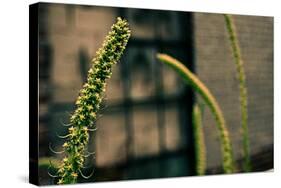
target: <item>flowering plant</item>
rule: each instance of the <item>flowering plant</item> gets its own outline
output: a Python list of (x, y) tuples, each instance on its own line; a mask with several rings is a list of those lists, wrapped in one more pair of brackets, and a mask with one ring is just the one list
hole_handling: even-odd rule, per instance
[(58, 179), (58, 184), (65, 184), (76, 183), (79, 175), (85, 178), (91, 177), (91, 175), (87, 177), (83, 174), (81, 170), (84, 166), (85, 158), (95, 153), (88, 152), (86, 148), (89, 141), (89, 131), (94, 131), (93, 124), (97, 117), (97, 116), (106, 86), (106, 80), (110, 78), (112, 73), (112, 66), (116, 64), (120, 59), (124, 51), (130, 36), (130, 30), (127, 21), (118, 17), (116, 23), (112, 25), (111, 30), (107, 36), (101, 48), (97, 52), (95, 57), (92, 61), (92, 66), (88, 72), (87, 80), (80, 92), (76, 102), (76, 109), (70, 118), (70, 122), (67, 135), (61, 137), (66, 139), (63, 145), (63, 152), (65, 155), (57, 171), (56, 176)]

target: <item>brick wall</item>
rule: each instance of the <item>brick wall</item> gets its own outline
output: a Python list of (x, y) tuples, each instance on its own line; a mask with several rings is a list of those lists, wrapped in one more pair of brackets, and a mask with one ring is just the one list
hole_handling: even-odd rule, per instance
[[(273, 18), (269, 17), (245, 16), (234, 16), (234, 20), (237, 28), (239, 42), (240, 42), (242, 57), (245, 64), (246, 79), (248, 91), (248, 100), (249, 118), (248, 123), (249, 127), (250, 139), (251, 155), (261, 152), (267, 147), (273, 148)], [(202, 80), (206, 84), (217, 99), (225, 115), (227, 125), (230, 131), (230, 135), (233, 142), (235, 157), (237, 159), (241, 158), (242, 152), (241, 125), (238, 82), (236, 78), (236, 73), (234, 61), (231, 52), (223, 16), (218, 14), (195, 13), (194, 18), (195, 68), (198, 75)], [(207, 149), (211, 154), (208, 155), (208, 167), (214, 167), (220, 165), (220, 151), (218, 143), (218, 135), (215, 129), (215, 123), (211, 115), (209, 110), (205, 109), (203, 122), (207, 145)], [(271, 160), (271, 157), (266, 160)]]

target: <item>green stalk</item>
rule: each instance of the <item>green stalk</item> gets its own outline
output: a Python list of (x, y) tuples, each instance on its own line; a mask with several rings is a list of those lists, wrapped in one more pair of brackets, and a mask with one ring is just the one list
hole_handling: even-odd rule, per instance
[(110, 78), (112, 73), (112, 66), (119, 61), (127, 44), (130, 34), (128, 23), (120, 18), (117, 18), (117, 22), (111, 28), (111, 30), (105, 40), (102, 47), (97, 51), (96, 56), (92, 61), (92, 66), (88, 72), (87, 82), (84, 85), (79, 94), (76, 104), (76, 109), (70, 119), (70, 127), (67, 135), (62, 137), (67, 139), (63, 145), (65, 155), (57, 172), (58, 180), (58, 184), (67, 184), (76, 183), (79, 175), (85, 178), (89, 177), (84, 176), (81, 170), (83, 166), (86, 157), (87, 157), (94, 153), (89, 153), (86, 148), (89, 140), (89, 131), (94, 131), (93, 126), (97, 116), (106, 86), (106, 80)]
[(204, 136), (202, 125), (202, 116), (201, 111), (198, 105), (196, 103), (193, 108), (192, 121), (194, 133), (195, 152), (196, 160), (196, 173), (199, 175), (203, 175), (205, 174), (206, 166), (206, 149), (205, 145)]
[(168, 65), (174, 69), (194, 90), (200, 94), (206, 103), (210, 108), (210, 109), (214, 116), (217, 123), (217, 127), (219, 131), (220, 137), (222, 156), (223, 154), (223, 168), (225, 173), (233, 173), (234, 171), (234, 164), (233, 160), (232, 147), (230, 141), (229, 134), (225, 124), (225, 120), (223, 116), (223, 114), (215, 98), (214, 97), (205, 85), (201, 82), (197, 76), (192, 73), (189, 69), (185, 67), (182, 63), (168, 55), (164, 54), (157, 54), (157, 58), (164, 63)]
[(224, 16), (229, 37), (229, 42), (230, 40), (233, 56), (235, 61), (237, 74), (237, 78), (239, 82), (240, 102), (241, 115), (242, 123), (243, 148), (243, 154), (244, 162), (243, 167), (244, 171), (248, 172), (251, 171), (250, 153), (249, 140), (248, 131), (248, 127), (247, 120), (248, 122), (247, 100), (248, 96), (247, 95), (246, 80), (244, 68), (243, 64), (244, 64), (242, 59), (237, 37), (236, 35), (236, 31), (232, 16), (228, 15), (224, 15)]

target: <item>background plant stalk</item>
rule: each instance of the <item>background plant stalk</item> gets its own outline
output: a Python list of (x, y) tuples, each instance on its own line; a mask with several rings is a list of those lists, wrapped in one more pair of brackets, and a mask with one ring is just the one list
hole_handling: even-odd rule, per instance
[(188, 84), (192, 86), (192, 88), (200, 94), (206, 103), (209, 107), (211, 111), (214, 116), (217, 123), (217, 127), (219, 131), (220, 136), (221, 148), (223, 156), (223, 168), (225, 173), (233, 173), (234, 171), (233, 153), (228, 131), (225, 124), (225, 120), (222, 112), (216, 100), (209, 90), (199, 79), (196, 75), (195, 75), (180, 62), (177, 60), (168, 55), (164, 54), (158, 54), (157, 56), (159, 60), (168, 65), (177, 71), (177, 72)]
[(198, 104), (195, 104), (193, 107), (192, 119), (192, 123), (194, 131), (195, 152), (196, 162), (196, 171), (197, 175), (203, 175), (205, 174), (206, 166), (206, 149), (205, 145), (203, 129), (202, 124), (202, 114)]
[(248, 129), (248, 113), (247, 109), (248, 107), (247, 100), (248, 100), (246, 84), (246, 79), (245, 72), (242, 59), (235, 28), (234, 22), (232, 16), (228, 15), (224, 15), (227, 31), (229, 36), (229, 40), (231, 44), (232, 53), (235, 61), (236, 68), (237, 74), (237, 78), (239, 82), (240, 104), (242, 125), (243, 147), (244, 162), (243, 167), (244, 171), (248, 172), (251, 171), (250, 152), (249, 142)]

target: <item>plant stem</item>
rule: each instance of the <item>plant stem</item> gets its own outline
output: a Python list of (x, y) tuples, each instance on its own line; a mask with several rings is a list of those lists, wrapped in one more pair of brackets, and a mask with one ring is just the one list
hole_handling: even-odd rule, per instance
[(220, 135), (221, 147), (223, 158), (223, 168), (225, 173), (233, 173), (234, 171), (234, 164), (233, 160), (232, 147), (230, 141), (229, 134), (225, 124), (225, 120), (223, 116), (223, 114), (215, 98), (214, 97), (205, 85), (201, 82), (197, 76), (192, 73), (189, 69), (185, 67), (182, 63), (168, 55), (164, 54), (157, 54), (157, 58), (164, 63), (175, 69), (178, 74), (196, 91), (200, 94), (206, 103), (210, 108), (210, 109), (214, 116), (217, 123), (217, 127), (219, 131)]
[(195, 150), (196, 160), (196, 171), (198, 175), (203, 175), (205, 174), (206, 164), (206, 149), (204, 139), (204, 135), (202, 125), (202, 116), (201, 111), (198, 105), (196, 103), (193, 108), (192, 121), (194, 133)]
[(243, 63), (237, 37), (236, 35), (236, 31), (232, 16), (228, 15), (224, 15), (227, 31), (229, 36), (229, 40), (231, 44), (231, 47), (236, 66), (237, 76), (238, 82), (239, 80), (240, 103), (242, 125), (243, 147), (244, 163), (243, 165), (244, 171), (248, 172), (251, 171), (250, 152), (249, 144), (248, 127), (247, 121), (248, 121), (247, 101), (248, 95), (247, 97), (246, 78)]

